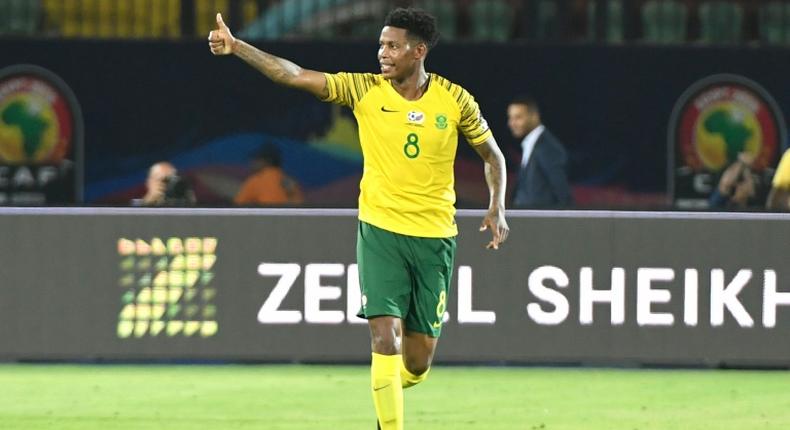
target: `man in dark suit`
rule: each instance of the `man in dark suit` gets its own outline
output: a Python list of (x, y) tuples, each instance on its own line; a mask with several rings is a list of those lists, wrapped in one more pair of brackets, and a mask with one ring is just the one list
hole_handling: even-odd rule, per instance
[(542, 125), (538, 106), (534, 99), (527, 97), (519, 97), (508, 105), (508, 125), (514, 137), (521, 140), (522, 157), (515, 188), (512, 198), (512, 208), (536, 207), (558, 207), (569, 206), (573, 203), (566, 172), (567, 154), (560, 141)]

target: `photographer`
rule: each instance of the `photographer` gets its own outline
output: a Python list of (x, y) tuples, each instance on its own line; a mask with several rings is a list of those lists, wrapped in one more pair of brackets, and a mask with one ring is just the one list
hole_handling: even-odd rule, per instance
[(137, 203), (142, 206), (192, 206), (197, 202), (193, 191), (186, 180), (178, 175), (176, 168), (170, 162), (159, 162), (151, 166), (146, 182), (147, 192), (143, 198), (133, 203)]

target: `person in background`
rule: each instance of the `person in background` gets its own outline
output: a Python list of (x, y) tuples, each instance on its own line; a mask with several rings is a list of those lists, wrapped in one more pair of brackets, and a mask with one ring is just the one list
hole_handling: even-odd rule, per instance
[(752, 167), (754, 160), (754, 155), (743, 152), (738, 155), (738, 159), (725, 170), (720, 179), (718, 185), (709, 198), (709, 206), (714, 209), (719, 208), (746, 208), (753, 204), (758, 192), (758, 188), (760, 179), (753, 174)]
[(254, 173), (246, 179), (234, 199), (235, 205), (294, 205), (304, 203), (303, 195), (298, 183), (284, 172), (281, 166), (281, 155), (277, 146), (271, 143), (267, 143), (254, 155), (252, 163)]
[(542, 123), (539, 109), (535, 100), (529, 97), (520, 97), (513, 100), (507, 108), (508, 125), (514, 138), (521, 140), (520, 144), (523, 152), (517, 179), (512, 198), (512, 206), (516, 208), (537, 207), (560, 207), (572, 205), (572, 198), (566, 170), (568, 156), (562, 144)]
[(193, 206), (196, 202), (195, 195), (187, 180), (179, 176), (177, 170), (171, 163), (162, 161), (156, 163), (149, 168), (148, 176), (146, 182), (146, 193), (142, 199), (136, 199), (132, 201), (132, 205), (137, 206)]

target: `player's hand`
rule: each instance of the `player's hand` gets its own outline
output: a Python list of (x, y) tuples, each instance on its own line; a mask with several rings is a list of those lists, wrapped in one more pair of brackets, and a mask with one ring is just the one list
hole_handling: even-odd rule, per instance
[(504, 242), (507, 238), (509, 233), (509, 228), (504, 216), (504, 210), (494, 209), (489, 209), (489, 210), (484, 218), (479, 231), (483, 231), (490, 229), (493, 237), (491, 241), (487, 244), (486, 248), (497, 250), (500, 244)]
[(210, 50), (215, 55), (225, 55), (232, 54), (236, 39), (235, 39), (227, 25), (224, 22), (220, 13), (217, 13), (216, 17), (217, 25), (217, 30), (210, 31), (208, 38)]

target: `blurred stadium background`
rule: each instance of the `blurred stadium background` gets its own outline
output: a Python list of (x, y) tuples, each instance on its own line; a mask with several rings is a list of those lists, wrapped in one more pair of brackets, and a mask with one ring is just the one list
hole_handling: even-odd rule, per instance
[[(539, 101), (544, 122), (568, 148), (573, 207), (510, 210), (511, 239), (499, 253), (485, 253), (477, 226), (488, 199), (480, 158), (461, 141), (455, 170), (460, 239), (447, 322), (432, 379), (407, 394), (408, 419), (419, 429), (786, 429), (789, 422), (786, 368), (790, 365), (789, 215), (763, 212), (776, 167), (788, 145), (785, 112), (790, 112), (790, 0), (0, 0), (0, 361), (0, 428), (268, 428), (369, 428), (372, 414), (366, 387), (367, 329), (354, 315), (359, 302), (354, 254), (355, 210), (363, 162), (351, 113), (271, 83), (237, 59), (211, 57), (205, 40), (218, 10), (238, 36), (310, 69), (376, 72), (376, 40), (384, 15), (394, 6), (417, 5), (437, 15), (442, 36), (426, 67), (462, 85), (475, 95), (508, 161), (510, 196), (522, 150), (506, 126), (506, 106), (517, 94), (531, 94)], [(304, 203), (265, 208), (233, 208), (233, 198), (252, 169), (250, 161), (267, 143), (280, 149), (283, 170), (303, 188)], [(197, 208), (131, 208), (129, 202), (144, 195), (150, 165), (170, 160), (194, 190)], [(716, 213), (707, 200), (740, 151), (752, 155), (756, 191), (746, 206)], [(477, 393), (454, 411), (437, 411), (430, 398), (453, 404), (458, 392)], [(199, 366), (195, 364), (264, 363), (259, 366)], [(323, 366), (277, 366), (272, 363), (316, 363)]]
[[(670, 136), (677, 125), (671, 113), (695, 83), (725, 72), (750, 81), (749, 91), (758, 91), (771, 119), (749, 114), (743, 122), (753, 137), (746, 149), (760, 160), (753, 171), (761, 180), (751, 208), (764, 208), (766, 189), (787, 140), (784, 122), (788, 86), (781, 58), (790, 40), (788, 1), (571, 0), (379, 1), (343, 0), (222, 1), (207, 0), (49, 1), (3, 0), (0, 4), (0, 28), (5, 66), (34, 63), (56, 74), (74, 93), (73, 109), (82, 111), (74, 131), (86, 130), (69, 138), (67, 155), (50, 143), (34, 156), (14, 157), (13, 129), (6, 128), (6, 158), (13, 164), (56, 162), (65, 159), (78, 163), (67, 187), (51, 182), (67, 173), (47, 175), (31, 186), (13, 183), (16, 169), (4, 169), (0, 201), (20, 205), (60, 204), (123, 205), (143, 194), (146, 169), (157, 160), (171, 160), (194, 185), (199, 206), (227, 206), (249, 172), (249, 157), (265, 141), (274, 141), (282, 150), (285, 171), (305, 189), (305, 206), (354, 207), (362, 163), (351, 114), (270, 84), (238, 61), (207, 57), (204, 40), (213, 25), (215, 11), (222, 11), (237, 34), (310, 67), (325, 70), (376, 70), (374, 42), (384, 15), (392, 6), (414, 4), (437, 14), (443, 39), (428, 63), (432, 69), (468, 87), (476, 96), (515, 173), (521, 150), (507, 128), (505, 108), (514, 95), (529, 93), (540, 102), (544, 121), (568, 148), (570, 179), (577, 208), (706, 208), (706, 198), (732, 157), (724, 154), (736, 141), (726, 135)], [(487, 203), (479, 164), (472, 150), (461, 144), (457, 170), (458, 207), (479, 208)], [(724, 100), (701, 114), (731, 108)], [(729, 78), (718, 85), (735, 85)]]

